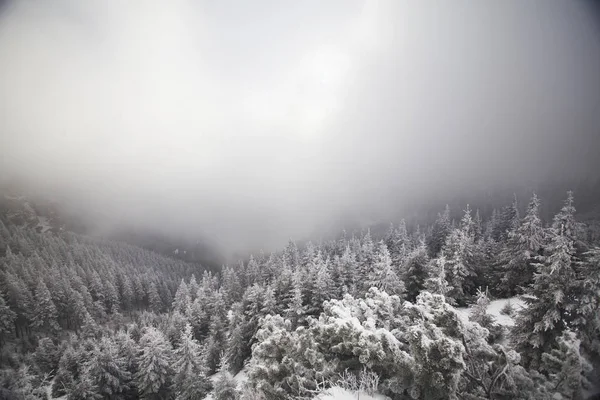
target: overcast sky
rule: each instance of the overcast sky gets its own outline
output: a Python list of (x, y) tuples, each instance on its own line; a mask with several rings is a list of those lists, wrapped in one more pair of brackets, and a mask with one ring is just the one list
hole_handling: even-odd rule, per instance
[(229, 251), (268, 248), (303, 237), (347, 214), (378, 219), (409, 201), (487, 185), (544, 179), (550, 176), (586, 172), (599, 151), (591, 145), (600, 134), (600, 22), (597, 4), (583, 1), (498, 1), (302, 0), (210, 1), (188, 0), (8, 0), (0, 5), (0, 178), (32, 182), (42, 190), (61, 193), (102, 217), (102, 224), (124, 223), (191, 236), (207, 235)]

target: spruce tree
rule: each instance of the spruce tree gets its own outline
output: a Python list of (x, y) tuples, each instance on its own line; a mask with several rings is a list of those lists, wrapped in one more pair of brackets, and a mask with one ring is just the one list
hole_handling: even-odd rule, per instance
[(179, 347), (175, 351), (175, 356), (173, 366), (175, 377), (174, 381), (178, 399), (185, 400), (190, 400), (201, 399), (206, 396), (211, 387), (203, 361), (200, 345), (193, 339), (191, 325), (187, 324), (181, 335)]
[(385, 243), (381, 241), (378, 247), (377, 258), (370, 276), (369, 283), (370, 286), (375, 287), (391, 295), (403, 295), (405, 291), (404, 283), (400, 280), (395, 271), (392, 264), (392, 259)]
[(191, 303), (191, 299), (190, 292), (187, 285), (183, 279), (182, 279), (176, 292), (173, 303), (173, 310), (178, 312), (182, 314), (185, 314), (187, 310)]
[(558, 339), (577, 317), (579, 290), (575, 267), (579, 260), (576, 253), (577, 232), (575, 220), (572, 194), (569, 191), (569, 196), (560, 212), (556, 215), (550, 232), (551, 240), (546, 250), (547, 256), (544, 262), (536, 264), (537, 269), (532, 286), (528, 290), (524, 298), (527, 304), (519, 313), (513, 333), (517, 349), (523, 357), (524, 365), (539, 368), (542, 354), (556, 348)]
[(139, 345), (140, 351), (138, 358), (139, 371), (136, 375), (136, 382), (139, 394), (144, 399), (166, 399), (170, 397), (173, 377), (173, 371), (171, 367), (171, 359), (173, 351), (169, 343), (166, 339), (162, 332), (152, 327), (147, 327), (145, 333), (140, 339)]
[(580, 400), (584, 400), (584, 390), (590, 387), (590, 382), (586, 379), (586, 375), (591, 371), (592, 367), (583, 356), (580, 351), (580, 340), (576, 337), (575, 333), (566, 329), (557, 341), (557, 346), (542, 354), (541, 359), (541, 370), (545, 372), (549, 377), (546, 387), (548, 391), (553, 394), (553, 398)]
[(428, 276), (427, 267), (429, 260), (426, 247), (424, 242), (420, 242), (418, 246), (409, 254), (404, 267), (405, 271), (404, 281), (406, 286), (406, 295), (408, 301), (414, 302), (419, 293), (424, 289), (426, 280)]
[(16, 320), (16, 313), (12, 311), (5, 301), (3, 293), (0, 290), (0, 346), (2, 345), (6, 336), (12, 332), (13, 328), (14, 321)]
[(451, 228), (450, 209), (447, 204), (443, 213), (439, 213), (437, 218), (432, 228), (432, 232), (427, 241), (427, 245), (429, 252), (430, 257), (434, 257), (438, 255), (446, 241), (448, 235), (450, 234)]
[(125, 358), (119, 354), (118, 348), (114, 341), (108, 338), (104, 337), (94, 347), (86, 366), (84, 374), (88, 376), (92, 384), (97, 390), (97, 392), (102, 399), (125, 399), (130, 387), (130, 383), (132, 378), (131, 374), (127, 369), (127, 364)]
[(34, 309), (32, 327), (41, 331), (49, 333), (58, 331), (59, 327), (57, 321), (57, 311), (48, 289), (42, 278), (39, 278), (35, 293), (35, 301), (33, 311)]
[(539, 214), (540, 201), (534, 193), (529, 203), (527, 212), (517, 229), (509, 234), (506, 248), (500, 256), (503, 265), (502, 283), (503, 291), (509, 295), (514, 295), (520, 286), (521, 291), (532, 282), (536, 264), (542, 255), (546, 235)]
[(161, 312), (163, 307), (163, 302), (160, 296), (155, 282), (151, 282), (148, 288), (148, 302), (150, 310), (157, 313)]
[[(442, 251), (440, 256), (436, 259), (431, 260), (428, 266), (428, 277), (425, 282), (425, 289), (431, 293), (446, 296), (447, 294), (452, 288), (448, 283), (446, 276), (446, 258)], [(451, 298), (447, 298), (448, 304), (453, 304), (454, 300)]]

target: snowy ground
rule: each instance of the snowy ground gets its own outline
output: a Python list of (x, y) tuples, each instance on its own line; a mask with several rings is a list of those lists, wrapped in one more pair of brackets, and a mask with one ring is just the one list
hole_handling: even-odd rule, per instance
[[(513, 309), (516, 311), (523, 307), (524, 307), (524, 303), (521, 299), (517, 297), (512, 298), (495, 300), (490, 302), (488, 309), (488, 313), (496, 318), (496, 321), (500, 324), (506, 326), (514, 326), (514, 321), (513, 317), (506, 315), (501, 314), (500, 312), (505, 305), (509, 302), (513, 305)], [(471, 307), (466, 308), (457, 308), (457, 311), (467, 320), (471, 312)]]
[(389, 398), (377, 393), (371, 396), (366, 393), (362, 392), (354, 392), (344, 389), (340, 387), (333, 387), (318, 396), (314, 399), (321, 400), (384, 400)]

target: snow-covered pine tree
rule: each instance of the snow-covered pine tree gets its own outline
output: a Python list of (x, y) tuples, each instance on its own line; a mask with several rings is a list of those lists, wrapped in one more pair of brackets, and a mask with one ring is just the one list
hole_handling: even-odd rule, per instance
[(343, 280), (343, 285), (347, 288), (347, 292), (356, 295), (357, 291), (358, 267), (355, 253), (352, 250), (348, 243), (340, 259), (340, 273)]
[(428, 276), (427, 270), (427, 266), (429, 262), (429, 258), (427, 254), (427, 249), (424, 242), (422, 240), (415, 249), (409, 253), (404, 266), (405, 274), (403, 278), (406, 288), (406, 295), (408, 300), (414, 302), (419, 293), (424, 289), (426, 280)]
[(392, 224), (391, 224), (384, 241), (389, 251), (393, 267), (397, 274), (399, 274), (400, 270), (409, 251), (410, 245), (407, 231), (405, 221), (402, 219), (397, 228)]
[(511, 232), (515, 231), (519, 225), (519, 214), (516, 194), (511, 205), (503, 207), (501, 211), (494, 220), (495, 225), (493, 227), (492, 235), (495, 241), (506, 242)]
[(566, 329), (557, 341), (557, 346), (549, 351), (542, 354), (541, 359), (541, 370), (545, 372), (549, 377), (546, 387), (547, 391), (553, 395), (552, 399), (561, 399), (584, 400), (584, 389), (590, 388), (590, 382), (586, 380), (586, 375), (590, 372), (592, 368), (588, 361), (584, 358), (580, 351), (580, 342), (575, 333)]
[(451, 228), (450, 208), (447, 204), (443, 213), (439, 213), (437, 218), (433, 225), (431, 234), (428, 238), (427, 245), (429, 252), (430, 257), (434, 257), (438, 255), (446, 241), (447, 237), (450, 234)]
[(372, 270), (370, 274), (369, 285), (372, 287), (376, 287), (391, 295), (403, 295), (405, 291), (404, 283), (399, 278), (394, 269), (390, 255), (390, 254), (384, 241), (380, 241), (375, 262)]
[(581, 262), (576, 263), (575, 267), (577, 275), (576, 289), (575, 289), (577, 305), (576, 310), (576, 315), (572, 323), (572, 330), (576, 331), (581, 341), (582, 352), (584, 352), (592, 364), (594, 375), (591, 379), (596, 382), (600, 382), (600, 247), (595, 247), (584, 253), (583, 253)]
[(537, 269), (533, 283), (524, 298), (527, 304), (519, 313), (516, 319), (515, 327), (512, 332), (517, 350), (521, 353), (526, 367), (539, 368), (542, 354), (548, 352), (557, 347), (557, 340), (570, 325), (577, 316), (578, 303), (576, 299), (579, 291), (575, 266), (578, 262), (575, 245), (577, 241), (577, 233), (572, 195), (570, 191), (565, 205), (555, 217), (550, 234), (550, 242), (545, 251), (546, 255), (544, 263), (536, 264)]
[(203, 365), (204, 359), (200, 345), (193, 339), (191, 325), (187, 324), (184, 329), (181, 335), (179, 347), (175, 351), (175, 355), (173, 365), (173, 369), (175, 376), (174, 383), (177, 399), (184, 400), (194, 400), (204, 398), (211, 388), (211, 383), (207, 376), (207, 371), (205, 365)]
[(445, 267), (447, 279), (452, 288), (447, 295), (452, 298), (459, 304), (464, 305), (468, 297), (475, 288), (475, 272), (473, 266), (473, 255), (474, 247), (472, 231), (472, 223), (471, 212), (468, 204), (461, 222), (461, 226), (452, 230), (448, 236), (442, 250), (445, 257)]
[(287, 265), (293, 270), (295, 270), (299, 266), (300, 262), (300, 257), (298, 249), (294, 241), (290, 239), (283, 253), (283, 262)]
[(318, 316), (322, 310), (323, 302), (330, 299), (332, 294), (331, 292), (334, 285), (333, 281), (331, 277), (329, 260), (324, 259), (321, 251), (318, 251), (313, 262), (310, 266), (308, 279), (310, 279), (311, 283), (309, 287), (309, 293), (306, 313), (309, 315)]
[(14, 321), (16, 320), (16, 313), (12, 311), (4, 299), (4, 295), (0, 290), (0, 346), (3, 345), (5, 337), (12, 332), (13, 328)]
[(228, 306), (241, 299), (241, 295), (243, 292), (239, 279), (234, 269), (226, 265), (222, 270), (222, 282), (221, 289), (223, 293), (224, 300)]
[(517, 291), (521, 291), (532, 282), (535, 271), (535, 263), (538, 262), (542, 254), (545, 243), (546, 233), (539, 215), (540, 202), (536, 194), (534, 193), (529, 203), (526, 214), (519, 226), (515, 231), (509, 233), (506, 248), (500, 256), (500, 262), (504, 263), (502, 278), (502, 292), (513, 296)]
[(140, 339), (139, 345), (140, 351), (138, 358), (139, 371), (136, 375), (136, 382), (140, 396), (144, 399), (163, 399), (169, 397), (172, 389), (173, 371), (171, 365), (171, 359), (173, 352), (172, 348), (162, 332), (152, 327), (147, 327), (146, 331)]
[(89, 378), (94, 388), (97, 390), (98, 398), (107, 399), (124, 399), (130, 388), (130, 383), (132, 378), (131, 374), (127, 369), (127, 364), (125, 359), (119, 354), (118, 347), (112, 339), (104, 337), (96, 344), (90, 354), (84, 370), (83, 375)]
[(57, 319), (57, 311), (48, 289), (42, 278), (40, 276), (35, 292), (35, 301), (33, 309), (33, 318), (32, 325), (34, 328), (47, 333), (55, 332), (59, 330)]
[[(425, 282), (425, 289), (431, 293), (446, 296), (447, 294), (452, 288), (448, 283), (446, 276), (446, 258), (443, 251), (438, 258), (430, 261), (427, 268), (428, 270), (428, 277)], [(454, 304), (454, 299), (450, 298), (445, 299), (451, 304)]]
[(306, 310), (303, 301), (302, 285), (301, 276), (297, 270), (293, 277), (292, 297), (288, 307), (285, 311), (285, 317), (290, 320), (290, 321), (294, 330), (299, 325), (303, 323), (306, 315)]
[(199, 288), (199, 286), (197, 282), (196, 277), (193, 273), (192, 275), (188, 286), (188, 290), (190, 295), (190, 302), (194, 301), (197, 295)]
[(147, 293), (149, 309), (156, 313), (160, 313), (163, 308), (163, 302), (160, 296), (155, 282), (151, 282), (148, 287), (148, 291)]
[(191, 299), (190, 292), (188, 286), (182, 278), (175, 295), (173, 303), (173, 310), (178, 312), (182, 314), (185, 314), (187, 310), (191, 303)]
[(205, 365), (208, 374), (212, 374), (216, 372), (219, 366), (222, 356), (225, 351), (227, 343), (227, 309), (220, 291), (216, 293), (214, 305), (210, 319), (208, 336), (205, 345), (204, 353)]

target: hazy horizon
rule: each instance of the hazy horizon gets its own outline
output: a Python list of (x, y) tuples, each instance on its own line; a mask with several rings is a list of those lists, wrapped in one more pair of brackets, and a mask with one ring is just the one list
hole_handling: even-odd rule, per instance
[(470, 190), (567, 178), (598, 176), (600, 137), (600, 13), (596, 2), (561, 2), (417, 3), (379, 0), (279, 2), (143, 1), (24, 0), (0, 2), (0, 181), (17, 181), (59, 197), (96, 218), (102, 230), (123, 224), (188, 237), (205, 237), (228, 252), (278, 248), (291, 237), (303, 238), (347, 218), (378, 220), (406, 205)]

